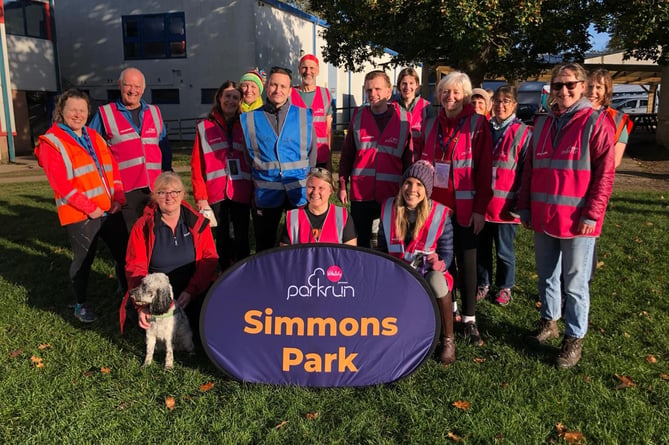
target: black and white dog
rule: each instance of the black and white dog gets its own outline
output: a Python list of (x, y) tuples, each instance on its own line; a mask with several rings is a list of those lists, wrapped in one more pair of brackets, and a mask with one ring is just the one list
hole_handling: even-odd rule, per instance
[(144, 277), (140, 285), (130, 291), (130, 296), (136, 305), (145, 307), (150, 315), (150, 326), (146, 331), (146, 354), (143, 366), (149, 366), (152, 362), (157, 339), (164, 343), (166, 351), (165, 362), (165, 369), (173, 369), (173, 350), (184, 350), (190, 353), (194, 351), (192, 332), (187, 317), (182, 309), (174, 300), (173, 291), (167, 275), (163, 273), (153, 273)]

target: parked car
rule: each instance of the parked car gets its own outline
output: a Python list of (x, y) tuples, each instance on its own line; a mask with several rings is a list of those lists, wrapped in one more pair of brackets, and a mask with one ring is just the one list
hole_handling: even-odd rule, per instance
[(616, 98), (612, 101), (611, 106), (616, 109), (625, 113), (630, 114), (641, 114), (648, 113), (648, 98), (639, 98), (629, 97), (627, 98)]

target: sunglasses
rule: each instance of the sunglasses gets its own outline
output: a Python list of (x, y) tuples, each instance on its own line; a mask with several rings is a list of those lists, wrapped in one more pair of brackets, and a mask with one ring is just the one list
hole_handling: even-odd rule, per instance
[(585, 81), (583, 80), (576, 80), (578, 81), (561, 82), (557, 82), (551, 83), (551, 89), (555, 91), (560, 91), (565, 86), (566, 86), (568, 90), (572, 90), (576, 88), (577, 85)]
[(310, 173), (331, 173), (326, 168), (318, 167), (314, 167), (310, 169)]

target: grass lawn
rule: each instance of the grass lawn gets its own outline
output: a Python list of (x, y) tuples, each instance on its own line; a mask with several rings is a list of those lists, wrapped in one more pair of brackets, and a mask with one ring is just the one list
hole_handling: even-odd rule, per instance
[[(163, 371), (161, 353), (152, 367), (140, 368), (144, 351), (143, 334), (134, 327), (119, 335), (117, 310), (120, 301), (107, 248), (101, 248), (90, 280), (90, 301), (101, 317), (97, 323), (85, 326), (76, 321), (67, 306), (72, 301), (68, 275), (70, 252), (64, 230), (59, 226), (49, 185), (44, 183), (2, 185), (0, 195), (0, 443), (131, 443), (312, 444), (439, 444), (457, 442), (474, 444), (526, 444), (565, 443), (581, 436), (580, 444), (669, 444), (669, 282), (667, 275), (669, 236), (669, 202), (658, 193), (618, 193), (613, 196), (603, 234), (598, 244), (600, 266), (592, 284), (591, 324), (580, 365), (563, 372), (552, 366), (560, 342), (536, 350), (526, 345), (524, 338), (537, 324), (536, 289), (531, 233), (521, 229), (517, 241), (517, 286), (512, 304), (503, 308), (484, 301), (479, 306), (479, 325), (486, 341), (484, 347), (473, 347), (456, 338), (456, 363), (445, 369), (431, 359), (412, 375), (395, 384), (357, 389), (312, 389), (245, 384), (225, 379), (203, 356), (189, 357), (177, 353), (174, 371)], [(453, 402), (468, 402), (469, 409), (456, 408)]]

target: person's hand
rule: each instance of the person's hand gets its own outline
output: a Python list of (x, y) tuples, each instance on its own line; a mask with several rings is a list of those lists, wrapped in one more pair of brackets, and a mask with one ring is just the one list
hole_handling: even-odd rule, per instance
[(470, 225), (473, 229), (473, 233), (476, 235), (480, 233), (484, 227), (485, 223), (485, 219), (483, 215), (479, 213), (473, 212), (470, 219)]
[(90, 219), (94, 219), (101, 218), (103, 215), (104, 217), (104, 211), (98, 207), (96, 207), (96, 209), (92, 212), (88, 214), (88, 216)]
[(121, 210), (122, 207), (121, 204), (115, 201), (113, 201), (110, 209), (108, 213), (111, 214), (117, 213), (117, 212)]
[(444, 261), (439, 259), (438, 254), (436, 253), (430, 253), (425, 257), (427, 263), (433, 271), (443, 272), (446, 270), (446, 266)]
[(345, 188), (340, 188), (339, 193), (338, 191), (338, 196), (342, 204), (346, 205), (348, 202), (347, 196), (347, 192)]
[(595, 231), (595, 225), (584, 223), (586, 222), (580, 222), (578, 228), (578, 233), (581, 235), (592, 235)]
[(202, 212), (205, 209), (210, 207), (207, 200), (197, 200), (196, 204), (198, 212)]
[(526, 229), (532, 230), (532, 227), (531, 220), (521, 220), (522, 226)]
[(177, 304), (183, 308), (187, 308), (186, 307), (190, 302), (192, 298), (191, 294), (183, 290), (177, 299)]
[(139, 327), (146, 330), (150, 327), (150, 321), (148, 320), (150, 316), (145, 308), (141, 307), (138, 311), (138, 323)]

